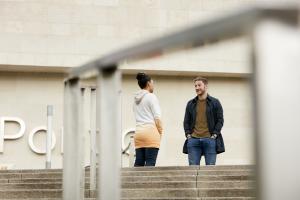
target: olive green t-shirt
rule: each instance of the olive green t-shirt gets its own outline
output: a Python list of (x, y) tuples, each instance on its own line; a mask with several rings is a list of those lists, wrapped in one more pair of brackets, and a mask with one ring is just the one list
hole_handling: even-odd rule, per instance
[(196, 105), (197, 112), (195, 126), (192, 135), (192, 137), (201, 138), (206, 138), (211, 136), (211, 135), (208, 128), (206, 113), (206, 101), (205, 99), (203, 100), (198, 99), (197, 106)]

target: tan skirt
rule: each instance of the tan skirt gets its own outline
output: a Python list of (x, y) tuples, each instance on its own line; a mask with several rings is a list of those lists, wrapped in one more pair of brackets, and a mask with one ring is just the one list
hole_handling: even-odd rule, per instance
[(136, 130), (134, 138), (135, 144), (135, 148), (147, 148), (145, 147), (159, 148), (160, 146), (161, 135), (159, 133), (155, 125), (153, 124), (146, 124), (144, 125), (140, 125), (136, 127)]

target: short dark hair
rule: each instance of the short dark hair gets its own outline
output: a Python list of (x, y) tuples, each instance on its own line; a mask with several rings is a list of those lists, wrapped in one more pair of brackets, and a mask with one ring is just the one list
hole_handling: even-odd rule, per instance
[(203, 77), (197, 76), (199, 77), (194, 78), (193, 82), (195, 83), (197, 81), (202, 81), (206, 86), (208, 83), (208, 79), (207, 79)]
[(144, 89), (147, 85), (148, 82), (151, 81), (151, 77), (148, 75), (142, 72), (139, 72), (136, 76), (137, 81), (138, 79), (138, 84), (141, 89)]

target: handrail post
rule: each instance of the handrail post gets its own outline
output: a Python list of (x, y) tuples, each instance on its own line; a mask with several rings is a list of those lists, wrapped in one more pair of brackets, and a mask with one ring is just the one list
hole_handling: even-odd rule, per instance
[(84, 156), (83, 142), (84, 138), (83, 132), (84, 132), (83, 126), (82, 113), (82, 96), (81, 91), (79, 85), (79, 79), (72, 79), (65, 82), (65, 86), (64, 119), (64, 142), (65, 140), (64, 148), (63, 171), (63, 200), (84, 200), (84, 186), (85, 182), (84, 175), (84, 164), (83, 160)]
[(90, 129), (91, 127), (90, 136), (90, 190), (96, 190), (96, 152), (97, 154), (96, 147), (96, 105), (96, 89), (91, 88), (93, 89), (91, 89), (90, 110)]
[(132, 135), (130, 136), (129, 151), (129, 167), (133, 167), (134, 165), (134, 155), (135, 151), (134, 144), (134, 136)]
[(48, 105), (47, 108), (47, 130), (46, 147), (46, 169), (51, 169), (51, 153), (52, 147), (51, 149), (52, 143), (52, 134), (53, 130), (52, 125), (53, 111), (53, 107), (52, 105)]
[(299, 57), (300, 51), (300, 40), (299, 27), (292, 26), (276, 19), (268, 19), (261, 21), (253, 31), (253, 44), (254, 88), (254, 112), (256, 141), (255, 142), (257, 169), (256, 175), (257, 179), (258, 193), (257, 199), (262, 200), (279, 200), (283, 199), (296, 200), (300, 199), (299, 185), (300, 179), (300, 174), (299, 169), (300, 165), (299, 154), (300, 148), (299, 144), (300, 138), (299, 131), (294, 130), (300, 120), (299, 112), (300, 110), (300, 78), (300, 71), (299, 67), (300, 61)]
[(121, 75), (119, 71), (116, 66), (112, 66), (112, 67), (105, 70), (100, 70), (97, 81), (98, 96), (97, 101), (97, 114), (100, 114), (100, 123), (98, 127), (100, 128), (100, 141), (98, 142), (100, 153), (99, 159), (98, 176), (100, 183), (98, 186), (98, 192), (97, 199), (106, 200), (120, 200), (120, 186), (121, 152), (121, 134), (120, 95), (119, 95), (121, 83)]

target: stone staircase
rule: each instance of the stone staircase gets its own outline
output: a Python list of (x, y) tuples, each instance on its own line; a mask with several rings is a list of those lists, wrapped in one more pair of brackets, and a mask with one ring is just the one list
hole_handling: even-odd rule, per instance
[[(228, 200), (255, 199), (255, 192), (254, 188), (255, 182), (254, 177), (253, 166), (213, 166), (173, 167), (154, 167), (132, 168), (122, 168), (122, 200), (200, 200)], [(0, 200), (7, 199), (58, 200), (62, 199), (62, 169), (53, 169), (51, 170), (0, 170)], [(89, 190), (89, 171), (87, 168), (86, 172), (85, 197), (90, 200), (94, 200), (96, 192)]]

